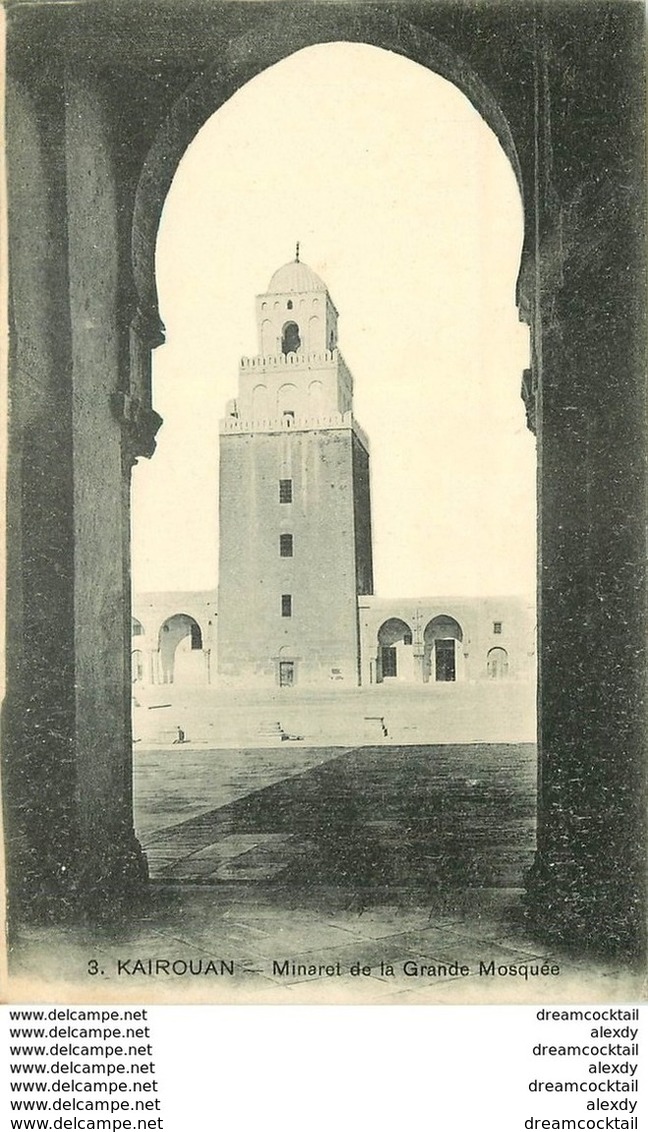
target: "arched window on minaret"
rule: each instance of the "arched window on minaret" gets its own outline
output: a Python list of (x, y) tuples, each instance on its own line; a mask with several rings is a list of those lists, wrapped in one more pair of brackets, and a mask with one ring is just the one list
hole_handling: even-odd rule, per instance
[(322, 414), (323, 408), (323, 383), (319, 380), (314, 380), (309, 384), (308, 391), (308, 400), (309, 416), (314, 417), (318, 417)]
[(285, 383), (278, 389), (277, 396), (277, 416), (280, 418), (286, 414), (290, 414), (294, 415), (298, 407), (297, 403), (298, 393), (297, 386), (292, 383)]
[(311, 316), (309, 320), (309, 350), (314, 352), (322, 349), (322, 345), (320, 333), (320, 320), (318, 316)]
[(252, 391), (252, 416), (255, 421), (260, 421), (265, 419), (269, 416), (268, 409), (268, 391), (266, 385), (262, 384), (257, 384)]
[(261, 351), (264, 356), (275, 355), (277, 341), (276, 332), (270, 319), (264, 319), (261, 326)]
[(282, 331), (282, 353), (285, 355), (299, 350), (301, 345), (301, 341), (298, 324), (291, 321), (285, 324)]

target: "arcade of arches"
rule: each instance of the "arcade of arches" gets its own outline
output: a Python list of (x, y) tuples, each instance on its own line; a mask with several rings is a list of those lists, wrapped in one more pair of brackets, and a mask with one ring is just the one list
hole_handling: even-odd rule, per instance
[(459, 670), (462, 654), (458, 647), (464, 638), (462, 628), (455, 619), (446, 615), (437, 615), (426, 623), (422, 636), (418, 634), (416, 640), (410, 625), (398, 618), (390, 618), (382, 624), (378, 632), (378, 650), (375, 662), (376, 682), (383, 682), (389, 679), (407, 679), (411, 681), (451, 683), (460, 679)]
[[(355, 682), (367, 687), (378, 683), (425, 684), (502, 679), (530, 682), (536, 675), (535, 611), (533, 603), (517, 597), (487, 598), (430, 598), (385, 600), (371, 595), (358, 598), (359, 642), (358, 677)], [(215, 662), (218, 622), (217, 591), (189, 592), (134, 595), (131, 648), (133, 684), (176, 684), (203, 686), (220, 683)], [(301, 666), (292, 659), (289, 646), (284, 646), (275, 661), (273, 683), (280, 686), (301, 684)], [(319, 685), (344, 684), (344, 670), (338, 666), (320, 671)], [(190, 608), (191, 614), (170, 611)], [(264, 683), (257, 674), (257, 686), (261, 689)], [(242, 686), (251, 687), (247, 677)]]
[(131, 679), (134, 684), (178, 684), (200, 686), (212, 683), (212, 658), (216, 637), (216, 591), (181, 591), (172, 593), (143, 593), (134, 597), (131, 642)]
[[(643, 7), (635, 3), (433, 5), (332, 3), (229, 5), (187, 0), (178, 8), (164, 2), (60, 5), (43, 1), (8, 7), (7, 83), (10, 309), (8, 633), (3, 772), (11, 915), (59, 916), (125, 899), (146, 881), (146, 863), (133, 831), (130, 734), (129, 479), (134, 460), (152, 455), (160, 420), (151, 398), (151, 352), (163, 339), (155, 288), (155, 240), (162, 205), (181, 156), (205, 120), (248, 79), (303, 46), (347, 39), (397, 52), (455, 82), (495, 131), (519, 178), (524, 205), (525, 235), (517, 293), (521, 317), (531, 325), (532, 365), (522, 378), (529, 422), (537, 431), (539, 460), (539, 751), (538, 846), (525, 900), (530, 924), (540, 937), (635, 953), (643, 948), (645, 745), (644, 684), (645, 602), (645, 343)], [(423, 670), (449, 675), (463, 642), (449, 623), (423, 632)], [(384, 631), (380, 649), (409, 648), (394, 625)], [(507, 659), (488, 651), (490, 671), (502, 673)]]

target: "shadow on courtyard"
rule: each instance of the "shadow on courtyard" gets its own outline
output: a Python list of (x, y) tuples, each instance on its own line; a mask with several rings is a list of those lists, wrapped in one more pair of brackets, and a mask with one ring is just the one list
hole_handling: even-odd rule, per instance
[[(77, 995), (122, 1002), (126, 992), (143, 1000), (190, 1001), (381, 1002), (521, 1001), (580, 1001), (582, 996), (627, 1001), (636, 997), (639, 975), (547, 948), (525, 925), (521, 898), (524, 870), (531, 862), (534, 848), (535, 748), (529, 743), (405, 748), (390, 746), (321, 751), (314, 766), (313, 752), (239, 751), (228, 763), (221, 752), (165, 753), (146, 764), (147, 788), (140, 791), (140, 816), (147, 812), (144, 840), (153, 882), (135, 907), (116, 909), (106, 921), (26, 926), (12, 948), (11, 968), (15, 1000), (58, 1000), (61, 987), (75, 986)], [(520, 985), (519, 972), (550, 963), (553, 973)], [(483, 975), (482, 965), (499, 964), (497, 978)], [(352, 977), (354, 963), (366, 971), (362, 979)], [(191, 766), (202, 772), (200, 782), (191, 781)], [(266, 781), (283, 764), (280, 780)]]
[[(153, 879), (164, 882), (269, 884), (284, 890), (337, 890), (358, 901), (387, 899), (414, 890), (424, 898), (461, 888), (520, 888), (534, 851), (536, 750), (532, 744), (475, 745), (408, 747), (387, 746), (360, 748), (332, 754), (325, 762), (187, 820), (149, 834), (144, 843)], [(244, 752), (251, 764), (255, 752)]]

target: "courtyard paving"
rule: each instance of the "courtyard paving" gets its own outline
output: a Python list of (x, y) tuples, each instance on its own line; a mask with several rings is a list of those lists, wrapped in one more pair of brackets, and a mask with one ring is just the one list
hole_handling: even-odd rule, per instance
[[(425, 895), (455, 887), (519, 887), (533, 856), (535, 808), (535, 748), (529, 744), (402, 746), (386, 745), (346, 749), (240, 750), (224, 758), (222, 751), (143, 752), (136, 757), (135, 786), (136, 826), (142, 837), (153, 879), (165, 881), (270, 881), (287, 888), (343, 888), (359, 903), (377, 894), (420, 890)], [(186, 812), (177, 820), (179, 794)], [(168, 821), (175, 806), (176, 822)]]
[[(103, 924), (27, 927), (13, 947), (11, 996), (16, 1000), (70, 1001), (353, 1002), (387, 1003), (481, 1001), (632, 1001), (639, 995), (639, 975), (617, 965), (550, 952), (527, 932), (521, 901), (523, 873), (533, 857), (535, 754), (533, 744), (496, 744), (323, 748), (200, 750), (174, 747), (137, 753), (135, 775), (137, 828), (148, 855), (153, 882), (142, 905)], [(92, 960), (99, 974), (87, 973)]]

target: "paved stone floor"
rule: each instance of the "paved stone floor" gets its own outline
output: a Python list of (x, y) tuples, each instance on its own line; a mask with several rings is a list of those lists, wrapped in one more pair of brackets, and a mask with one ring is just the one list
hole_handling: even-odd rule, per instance
[[(532, 745), (478, 744), (466, 746), (396, 747), (231, 752), (170, 750), (139, 753), (135, 766), (138, 825), (154, 878), (147, 897), (138, 907), (103, 924), (26, 928), (13, 947), (11, 996), (15, 999), (143, 1001), (368, 1002), (391, 1003), (475, 1001), (628, 1001), (639, 997), (639, 976), (620, 966), (548, 951), (525, 929), (521, 899), (522, 875), (533, 854), (535, 755)], [(560, 973), (529, 974), (556, 965)], [(93, 960), (100, 974), (87, 973)]]
[[(535, 748), (529, 744), (419, 746), (382, 746), (345, 749), (238, 751), (232, 762), (219, 751), (178, 753), (178, 749), (136, 757), (136, 818), (153, 878), (198, 883), (214, 881), (274, 881), (286, 888), (343, 888), (358, 902), (388, 893), (420, 889), (425, 896), (460, 887), (518, 887), (533, 855), (535, 803)], [(179, 794), (192, 815), (168, 825), (170, 802), (177, 808)]]

